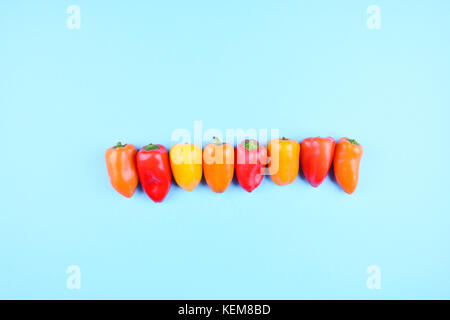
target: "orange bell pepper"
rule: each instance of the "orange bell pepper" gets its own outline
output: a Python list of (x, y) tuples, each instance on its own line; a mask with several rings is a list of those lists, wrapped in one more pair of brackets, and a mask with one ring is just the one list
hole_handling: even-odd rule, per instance
[(201, 147), (191, 144), (175, 144), (170, 150), (170, 162), (173, 176), (178, 185), (186, 191), (191, 191), (200, 183), (202, 176), (202, 151)]
[(225, 191), (233, 179), (234, 171), (234, 150), (233, 146), (227, 143), (222, 143), (218, 138), (214, 137), (213, 138), (216, 142), (208, 144), (204, 149), (203, 154), (203, 168), (205, 179), (209, 187), (216, 193), (221, 193)]
[(336, 180), (346, 193), (351, 194), (355, 191), (358, 182), (360, 161), (363, 153), (363, 148), (356, 140), (345, 138), (339, 140), (336, 146), (333, 164), (335, 176)]
[(270, 175), (274, 183), (278, 185), (286, 185), (292, 183), (297, 177), (299, 170), (300, 143), (296, 141), (282, 137), (282, 139), (275, 139), (270, 141), (267, 147), (268, 153), (270, 157), (269, 170)]
[(133, 145), (129, 144), (122, 145), (119, 141), (117, 145), (106, 150), (105, 157), (107, 169), (111, 184), (114, 188), (117, 191), (124, 196), (130, 198), (134, 193), (139, 181), (136, 166), (136, 156), (137, 150)]

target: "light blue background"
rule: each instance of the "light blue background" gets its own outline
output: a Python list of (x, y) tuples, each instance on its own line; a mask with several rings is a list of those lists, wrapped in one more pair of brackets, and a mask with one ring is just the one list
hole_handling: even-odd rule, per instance
[[(259, 299), (344, 298), (450, 298), (449, 113), (450, 101), (450, 1), (443, 1), (121, 1), (11, 1), (0, 1), (0, 104), (1, 108), (0, 207), (0, 298), (121, 298), (180, 299), (250, 298)], [(129, 200), (117, 194), (109, 184), (104, 162), (104, 151), (119, 140), (141, 147), (150, 142), (172, 146), (171, 135), (176, 128), (193, 129), (193, 120), (201, 120), (204, 128), (279, 129), (281, 134), (298, 140), (316, 135), (355, 138), (364, 146), (359, 185), (354, 195), (348, 196), (329, 178), (316, 190), (300, 178), (290, 186), (278, 187), (268, 178), (250, 195), (234, 183), (224, 194), (215, 194), (203, 183), (190, 194), (174, 185), (163, 204), (156, 205), (140, 190)], [(70, 30), (66, 28), (67, 7), (73, 3), (81, 7), (81, 30)], [(81, 290), (66, 289), (66, 268), (70, 265), (81, 266)], [(381, 7), (381, 30), (368, 30), (366, 8), (374, 3)], [(366, 267), (377, 264), (381, 269), (381, 290), (368, 290)]]

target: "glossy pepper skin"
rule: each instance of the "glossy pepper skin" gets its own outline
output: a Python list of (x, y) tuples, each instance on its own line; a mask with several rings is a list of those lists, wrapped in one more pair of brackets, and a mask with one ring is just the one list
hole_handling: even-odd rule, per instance
[(169, 159), (169, 155), (167, 149), (163, 146), (159, 144), (149, 144), (138, 151), (136, 160), (139, 178), (144, 191), (155, 202), (162, 202), (169, 191), (172, 181), (172, 177)]
[(170, 151), (170, 160), (172, 172), (175, 180), (180, 187), (187, 191), (191, 191), (200, 183), (202, 176), (202, 149), (198, 146), (191, 144), (175, 144)]
[(293, 182), (297, 177), (299, 168), (300, 145), (297, 141), (289, 139), (283, 137), (282, 139), (275, 139), (270, 141), (267, 147), (268, 153), (270, 157), (269, 170), (270, 175), (274, 183), (278, 185), (287, 185)]
[(320, 137), (305, 138), (301, 143), (301, 149), (300, 160), (303, 173), (307, 181), (314, 187), (318, 187), (323, 182), (327, 175), (332, 164), (335, 150), (335, 140), (331, 137), (324, 138)]
[(115, 190), (124, 196), (130, 198), (134, 193), (139, 181), (136, 166), (136, 156), (137, 150), (133, 145), (129, 144), (122, 145), (119, 141), (117, 145), (106, 150), (105, 155), (107, 170), (111, 184)]
[(222, 143), (218, 138), (214, 137), (215, 142), (206, 145), (203, 151), (203, 170), (206, 182), (213, 191), (217, 193), (222, 193), (227, 189), (233, 179), (234, 171), (234, 150), (233, 146), (227, 143)]
[(247, 139), (239, 144), (236, 149), (236, 159), (235, 163), (236, 175), (239, 183), (246, 191), (251, 192), (260, 185), (264, 175), (264, 172), (267, 161), (267, 152), (265, 147), (259, 144), (257, 140)]
[(363, 153), (363, 148), (356, 140), (345, 138), (341, 138), (336, 146), (333, 165), (336, 180), (346, 193), (351, 194), (355, 191), (358, 182), (360, 161)]

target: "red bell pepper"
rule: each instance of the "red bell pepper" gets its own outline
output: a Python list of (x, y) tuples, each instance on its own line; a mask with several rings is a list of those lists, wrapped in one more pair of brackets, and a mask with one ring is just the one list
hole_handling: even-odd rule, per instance
[(172, 176), (169, 159), (168, 151), (164, 146), (157, 144), (150, 144), (140, 149), (137, 155), (137, 164), (138, 174), (143, 188), (147, 195), (155, 202), (162, 202), (169, 191), (172, 181)]
[(259, 186), (263, 178), (265, 167), (267, 163), (267, 152), (265, 147), (259, 144), (257, 140), (249, 140), (247, 139), (239, 144), (236, 149), (236, 157), (235, 166), (236, 176), (240, 185), (248, 192), (252, 192), (255, 188)]
[(333, 161), (335, 146), (335, 140), (331, 137), (324, 138), (318, 137), (310, 138), (304, 139), (301, 143), (300, 159), (302, 170), (307, 181), (314, 187), (318, 187), (323, 181), (327, 175)]

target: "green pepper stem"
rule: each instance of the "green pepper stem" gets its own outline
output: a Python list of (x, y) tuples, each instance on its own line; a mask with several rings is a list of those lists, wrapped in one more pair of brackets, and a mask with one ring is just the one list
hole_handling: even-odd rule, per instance
[(146, 151), (155, 150), (161, 148), (157, 145), (155, 145), (151, 143), (149, 144), (143, 148)]
[(213, 139), (215, 144), (219, 146), (223, 144), (222, 143), (217, 137), (213, 136), (212, 139)]
[(119, 141), (114, 147), (113, 145), (113, 149), (124, 147), (127, 145), (125, 144), (126, 145), (121, 145), (123, 144)]
[(351, 144), (358, 145), (359, 147), (360, 144), (354, 139), (348, 139), (348, 140)]
[(249, 151), (256, 149), (259, 147), (259, 143), (257, 141), (253, 140), (248, 140), (248, 139), (244, 141), (244, 145), (245, 149), (247, 149)]

